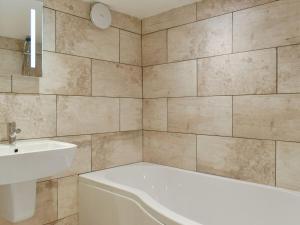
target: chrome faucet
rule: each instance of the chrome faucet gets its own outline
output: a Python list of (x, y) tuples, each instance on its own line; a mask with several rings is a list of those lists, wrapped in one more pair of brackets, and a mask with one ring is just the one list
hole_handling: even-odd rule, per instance
[(8, 122), (7, 129), (8, 140), (9, 144), (15, 144), (17, 135), (19, 133), (21, 133), (21, 129), (16, 128), (16, 122), (10, 122), (9, 124)]

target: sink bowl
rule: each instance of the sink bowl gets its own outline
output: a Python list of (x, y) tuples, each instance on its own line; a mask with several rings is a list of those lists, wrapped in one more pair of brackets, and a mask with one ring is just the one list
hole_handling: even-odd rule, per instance
[(54, 175), (70, 167), (76, 150), (77, 145), (49, 140), (32, 140), (27, 141), (20, 141), (13, 145), (0, 144), (0, 185), (13, 184), (42, 178)]
[(28, 140), (26, 141), (18, 141), (15, 145), (1, 144), (0, 145), (0, 216), (13, 223), (19, 222), (27, 219), (33, 216), (35, 211), (36, 197), (36, 183), (38, 179), (55, 175), (71, 166), (72, 161), (74, 157), (77, 146), (73, 144), (49, 140)]

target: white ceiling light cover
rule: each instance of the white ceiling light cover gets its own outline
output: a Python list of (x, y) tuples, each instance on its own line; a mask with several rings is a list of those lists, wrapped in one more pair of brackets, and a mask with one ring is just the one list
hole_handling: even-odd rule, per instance
[(95, 26), (101, 29), (106, 29), (110, 27), (112, 20), (110, 9), (105, 5), (101, 3), (95, 3), (92, 7), (90, 14), (91, 20)]

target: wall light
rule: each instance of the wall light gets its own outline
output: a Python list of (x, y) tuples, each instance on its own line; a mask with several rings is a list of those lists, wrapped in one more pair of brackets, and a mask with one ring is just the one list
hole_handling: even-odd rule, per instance
[(35, 9), (31, 9), (31, 52), (31, 68), (35, 68), (36, 66), (36, 13)]

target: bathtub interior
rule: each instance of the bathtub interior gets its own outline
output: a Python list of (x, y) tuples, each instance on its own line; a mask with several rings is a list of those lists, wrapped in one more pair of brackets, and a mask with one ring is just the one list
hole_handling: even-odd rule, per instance
[(300, 225), (300, 193), (287, 191), (267, 186), (238, 181), (230, 179), (198, 173), (190, 172), (163, 166), (146, 163), (138, 163), (131, 165), (119, 167), (89, 174), (88, 178), (100, 181), (109, 181), (119, 187), (130, 187), (132, 191), (137, 190), (142, 191), (166, 208), (184, 217), (204, 225), (275, 225)]

